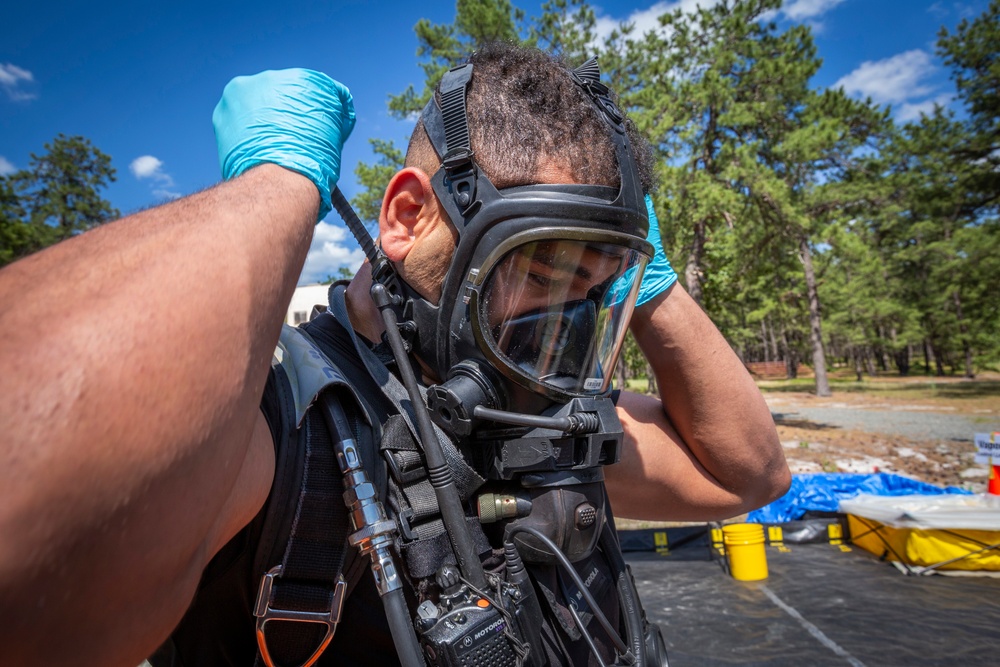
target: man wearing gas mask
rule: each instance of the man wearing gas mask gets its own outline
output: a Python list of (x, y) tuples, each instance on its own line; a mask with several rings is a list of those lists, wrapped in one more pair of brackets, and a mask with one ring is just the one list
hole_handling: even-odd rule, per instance
[[(156, 368), (179, 336), (192, 359), (171, 367), (170, 386), (191, 388), (177, 399), (150, 401), (164, 387), (118, 375), (101, 386), (120, 389), (102, 451), (114, 454), (95, 470), (74, 440), (49, 431), (50, 459), (82, 470), (78, 502), (58, 524), (82, 526), (46, 553), (61, 560), (59, 577), (45, 577), (46, 566), (29, 567), (9, 599), (34, 600), (40, 588), (61, 594), (54, 613), (30, 612), (9, 627), (9, 657), (29, 665), (47, 632), (70, 636), (75, 664), (126, 664), (158, 647), (150, 662), (160, 665), (430, 664), (457, 665), (666, 664), (658, 629), (646, 621), (613, 533), (613, 516), (681, 520), (723, 519), (764, 504), (784, 492), (789, 478), (769, 411), (738, 359), (714, 326), (679, 286), (660, 245), (658, 224), (647, 194), (653, 183), (648, 152), (590, 63), (574, 71), (535, 50), (500, 44), (487, 47), (446, 75), (415, 129), (405, 165), (386, 188), (376, 247), (335, 189), (342, 146), (354, 123), (350, 95), (343, 86), (314, 71), (286, 70), (237, 79), (228, 86), (214, 116), (225, 183), (213, 190), (117, 223), (76, 245), (127, 265), (140, 223), (162, 236), (157, 252), (180, 269), (200, 270), (182, 255), (201, 244), (247, 250), (219, 258), (238, 275), (217, 284), (218, 295), (182, 304), (162, 272), (130, 279), (157, 286), (161, 306), (178, 308), (169, 333), (146, 351), (133, 319), (122, 316), (112, 324), (135, 362)], [(277, 330), (309, 241), (307, 226), (334, 208), (346, 219), (370, 258), (350, 285), (333, 285), (328, 310), (300, 329)], [(613, 369), (629, 325), (654, 369), (661, 399), (613, 389)], [(28, 467), (28, 478), (15, 492), (14, 525), (44, 503), (53, 473)], [(49, 250), (18, 274), (0, 273), (0, 283), (38, 277), (62, 261), (81, 289), (98, 280)], [(116, 453), (117, 437), (145, 419), (152, 433), (139, 450)], [(123, 506), (114, 484), (137, 468), (146, 475)], [(80, 399), (70, 405), (98, 422), (103, 407)], [(163, 599), (162, 611), (136, 620), (145, 600)], [(224, 319), (209, 312), (216, 303), (230, 303)], [(269, 373), (263, 352), (278, 340)], [(94, 355), (81, 355), (84, 372), (98, 364)], [(87, 531), (112, 520), (119, 529)]]

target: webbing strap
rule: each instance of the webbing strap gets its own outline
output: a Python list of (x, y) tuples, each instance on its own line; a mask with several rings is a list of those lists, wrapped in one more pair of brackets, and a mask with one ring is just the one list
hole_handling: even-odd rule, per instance
[[(350, 323), (346, 307), (343, 285), (336, 285), (330, 291), (330, 311), (342, 326), (349, 332), (358, 354), (369, 373), (402, 417), (415, 442), (418, 437), (418, 432), (415, 426), (416, 420), (408, 393), (400, 380), (382, 363), (371, 349), (360, 340)], [(434, 429), (462, 499), (466, 499), (486, 481), (466, 462), (450, 438), (435, 424)], [(420, 386), (421, 398), (425, 399), (426, 389)]]
[[(421, 117), (424, 129), (435, 151), (441, 158), (441, 164), (447, 175), (446, 184), (459, 210), (464, 217), (477, 205), (478, 171), (471, 146), (467, 114), (466, 99), (467, 88), (472, 78), (473, 64), (465, 64), (451, 69), (442, 77), (436, 98), (426, 105)], [(458, 227), (462, 227), (461, 220), (452, 220)]]
[[(351, 326), (347, 311), (343, 285), (335, 285), (330, 291), (330, 312), (351, 335), (356, 351), (369, 373), (398, 412), (398, 416), (388, 419), (383, 425), (381, 447), (391, 471), (394, 506), (406, 539), (401, 548), (410, 575), (417, 578), (432, 575), (443, 562), (454, 562), (435, 492), (427, 476), (426, 463), (416, 440), (415, 416), (409, 396), (401, 382), (357, 335)], [(466, 461), (450, 438), (435, 424), (434, 429), (463, 500), (468, 499), (485, 481)], [(468, 524), (480, 553), (490, 551), (489, 543), (478, 520), (473, 518)]]
[[(293, 523), (280, 568), (275, 568), (262, 584), (261, 596), (267, 598), (258, 601), (258, 633), (265, 659), (258, 653), (257, 664), (302, 665), (317, 657), (316, 650), (329, 641), (339, 616), (339, 606), (342, 602), (342, 573), (350, 528), (347, 513), (342, 506), (343, 482), (334, 453), (331, 435), (319, 411), (308, 410), (302, 427), (305, 431), (305, 453), (303, 475)], [(328, 613), (331, 623), (303, 622), (295, 618)]]
[(472, 75), (472, 64), (466, 64), (449, 70), (443, 77), (440, 86), (440, 107), (442, 113), (447, 145), (446, 156), (464, 151), (471, 153), (466, 106), (466, 90)]

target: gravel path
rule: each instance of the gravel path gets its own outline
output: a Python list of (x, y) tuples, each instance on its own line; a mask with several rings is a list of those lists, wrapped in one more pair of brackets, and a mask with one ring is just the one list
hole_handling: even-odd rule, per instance
[(776, 401), (770, 404), (775, 421), (786, 422), (805, 420), (817, 425), (833, 426), (845, 429), (904, 436), (916, 440), (950, 440), (972, 443), (974, 433), (1000, 429), (1000, 419), (985, 420), (981, 418), (924, 411), (912, 411), (882, 407), (862, 408), (856, 407), (809, 407), (793, 405), (782, 405)]

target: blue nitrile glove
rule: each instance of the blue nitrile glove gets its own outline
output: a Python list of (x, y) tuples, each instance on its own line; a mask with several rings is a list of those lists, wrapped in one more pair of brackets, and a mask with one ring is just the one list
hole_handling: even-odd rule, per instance
[(228, 180), (261, 163), (273, 163), (305, 175), (317, 186), (320, 196), (319, 220), (331, 210), (331, 192), (340, 176), (341, 151), (356, 122), (353, 100), (347, 88), (324, 74), (309, 69), (286, 69), (235, 78), (227, 84), (213, 114), (220, 164), (224, 178)]
[(636, 305), (640, 306), (667, 290), (677, 279), (677, 275), (666, 256), (662, 244), (658, 219), (654, 210), (651, 198), (647, 193), (645, 201), (649, 217), (649, 228), (647, 239), (654, 247), (654, 256), (647, 265), (642, 280)]

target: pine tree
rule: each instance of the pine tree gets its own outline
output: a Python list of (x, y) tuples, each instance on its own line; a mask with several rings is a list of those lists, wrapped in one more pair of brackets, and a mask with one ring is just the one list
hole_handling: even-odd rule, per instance
[(377, 139), (370, 139), (373, 151), (378, 158), (377, 162), (373, 164), (359, 163), (355, 169), (358, 184), (364, 189), (352, 199), (352, 204), (362, 221), (372, 226), (377, 226), (384, 194), (393, 175), (404, 167), (404, 153), (391, 142)]
[(40, 155), (32, 154), (28, 168), (0, 179), (0, 266), (117, 217), (119, 213), (100, 194), (100, 190), (115, 180), (115, 171), (111, 164), (111, 158), (95, 147), (88, 139), (78, 136), (68, 137), (61, 134), (44, 147), (46, 152)]

